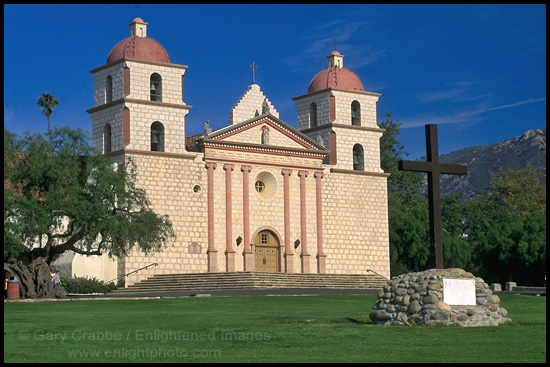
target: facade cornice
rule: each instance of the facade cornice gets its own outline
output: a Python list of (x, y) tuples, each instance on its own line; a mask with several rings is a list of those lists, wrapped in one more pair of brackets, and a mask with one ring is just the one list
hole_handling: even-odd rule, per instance
[(329, 87), (331, 88), (327, 88), (315, 92), (302, 95), (295, 97), (292, 98), (294, 101), (307, 97), (328, 92), (336, 91), (350, 93), (365, 95), (380, 97), (382, 93), (379, 93), (364, 91), (353, 90), (340, 88), (335, 88)]
[(322, 130), (329, 128), (332, 129), (333, 127), (336, 128), (340, 128), (356, 130), (365, 131), (379, 132), (382, 133), (386, 131), (385, 129), (359, 126), (342, 124), (334, 123), (328, 123), (330, 124), (325, 124), (312, 128), (301, 130), (302, 133), (309, 133)]
[(314, 150), (323, 154), (323, 155), (328, 154), (328, 150), (317, 143), (310, 138), (304, 135), (299, 131), (293, 128), (270, 114), (266, 114), (255, 118), (218, 130), (207, 137), (206, 139), (221, 141), (226, 138), (264, 123), (275, 129), (287, 137), (309, 150)]
[(392, 174), (388, 173), (372, 172), (367, 171), (349, 170), (333, 168), (330, 168), (330, 172), (333, 173), (349, 174), (354, 175), (367, 176), (384, 177), (388, 177)]
[(182, 69), (187, 69), (189, 66), (169, 63), (165, 63), (161, 62), (146, 60), (130, 58), (121, 58), (119, 59), (99, 67), (89, 70), (92, 74), (105, 69), (109, 68), (125, 61), (132, 62), (161, 66), (177, 68)]
[(302, 149), (260, 144), (256, 144), (236, 142), (229, 142), (211, 139), (206, 139), (204, 138), (199, 142), (200, 150), (209, 149), (215, 149), (239, 151), (264, 154), (289, 156), (305, 158), (319, 159), (323, 159), (329, 151), (318, 151), (307, 149)]
[(142, 104), (152, 106), (185, 109), (189, 110), (193, 107), (189, 105), (184, 105), (168, 103), (159, 102), (143, 100), (127, 98), (122, 98), (115, 101), (86, 110), (86, 112), (90, 114), (96, 112), (106, 109), (119, 104), (131, 103)]

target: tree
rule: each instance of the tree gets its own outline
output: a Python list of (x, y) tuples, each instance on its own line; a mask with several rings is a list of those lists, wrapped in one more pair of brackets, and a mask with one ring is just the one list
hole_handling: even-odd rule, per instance
[(130, 158), (116, 165), (110, 159), (94, 151), (88, 143), (86, 135), (81, 129), (54, 128), (50, 135), (52, 144), (48, 144), (44, 135), (26, 133), (22, 139), (4, 130), (4, 186), (4, 268), (20, 278), (23, 297), (34, 297), (39, 287), (46, 287), (48, 297), (52, 295), (49, 264), (67, 250), (89, 256), (107, 254), (111, 257), (122, 257), (137, 249), (147, 254), (160, 251), (165, 245), (176, 239), (169, 217), (155, 214), (144, 190), (136, 186), (136, 167)]
[(546, 213), (546, 187), (545, 178), (534, 170), (532, 166), (528, 165), (525, 169), (520, 169), (516, 170), (510, 169), (506, 170), (501, 167), (500, 172), (496, 173), (491, 172), (491, 184), (494, 195), (494, 199), (498, 202), (501, 209), (510, 214), (515, 213), (521, 214), (538, 213)]
[(459, 194), (452, 193), (446, 197), (442, 197), (442, 236), (444, 247), (444, 264), (446, 268), (469, 268), (471, 257), (471, 247), (465, 235), (467, 231), (465, 223), (465, 218), (467, 214), (467, 205), (464, 200), (465, 194), (463, 192)]
[(505, 170), (501, 168), (500, 172), (491, 174), (491, 190), (478, 199), (468, 204), (467, 224), (469, 233), (468, 239), (473, 249), (473, 262), (486, 281), (502, 283), (512, 281), (527, 285), (543, 285), (546, 272), (546, 185), (541, 174), (537, 174), (530, 166), (519, 170)]
[(42, 110), (42, 113), (47, 116), (48, 124), (48, 132), (50, 140), (50, 144), (53, 144), (50, 125), (50, 117), (53, 113), (55, 106), (59, 104), (59, 100), (47, 92), (44, 92), (41, 97), (38, 98), (37, 107)]

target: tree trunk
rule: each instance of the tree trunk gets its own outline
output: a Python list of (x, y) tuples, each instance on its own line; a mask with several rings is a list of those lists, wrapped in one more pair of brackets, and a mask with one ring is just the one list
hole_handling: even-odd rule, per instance
[[(16, 276), (20, 282), (19, 288), (21, 298), (64, 298), (64, 292), (56, 292), (52, 286), (51, 273), (50, 267), (47, 263), (45, 258), (41, 257), (36, 259), (31, 264), (25, 264), (23, 261), (12, 259), (4, 263), (4, 269), (8, 271), (12, 276)], [(61, 286), (57, 285), (56, 288)]]
[(45, 115), (47, 116), (48, 124), (48, 133), (51, 147), (53, 150), (53, 144), (51, 132), (50, 125), (50, 119), (49, 115)]

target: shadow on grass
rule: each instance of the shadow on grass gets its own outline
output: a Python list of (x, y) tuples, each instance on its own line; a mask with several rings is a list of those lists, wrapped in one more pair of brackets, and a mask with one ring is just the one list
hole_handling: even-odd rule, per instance
[(372, 323), (373, 322), (368, 319), (359, 319), (349, 318), (349, 317), (345, 319), (347, 320), (351, 323), (359, 325), (371, 325)]
[(301, 322), (308, 324), (312, 324), (335, 325), (335, 324), (342, 325), (348, 324), (361, 325), (373, 325), (369, 318), (361, 319), (354, 318), (348, 317), (343, 318), (333, 318), (311, 319), (306, 319)]

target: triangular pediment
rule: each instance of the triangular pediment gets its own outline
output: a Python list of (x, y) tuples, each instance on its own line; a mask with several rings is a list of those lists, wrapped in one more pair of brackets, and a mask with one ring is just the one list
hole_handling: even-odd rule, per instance
[(248, 150), (264, 151), (267, 153), (272, 150), (295, 152), (301, 152), (318, 155), (321, 157), (328, 153), (327, 149), (318, 143), (284, 122), (275, 117), (270, 114), (265, 114), (215, 131), (208, 135), (201, 138), (204, 146), (214, 147), (217, 146), (226, 146), (241, 147)]

